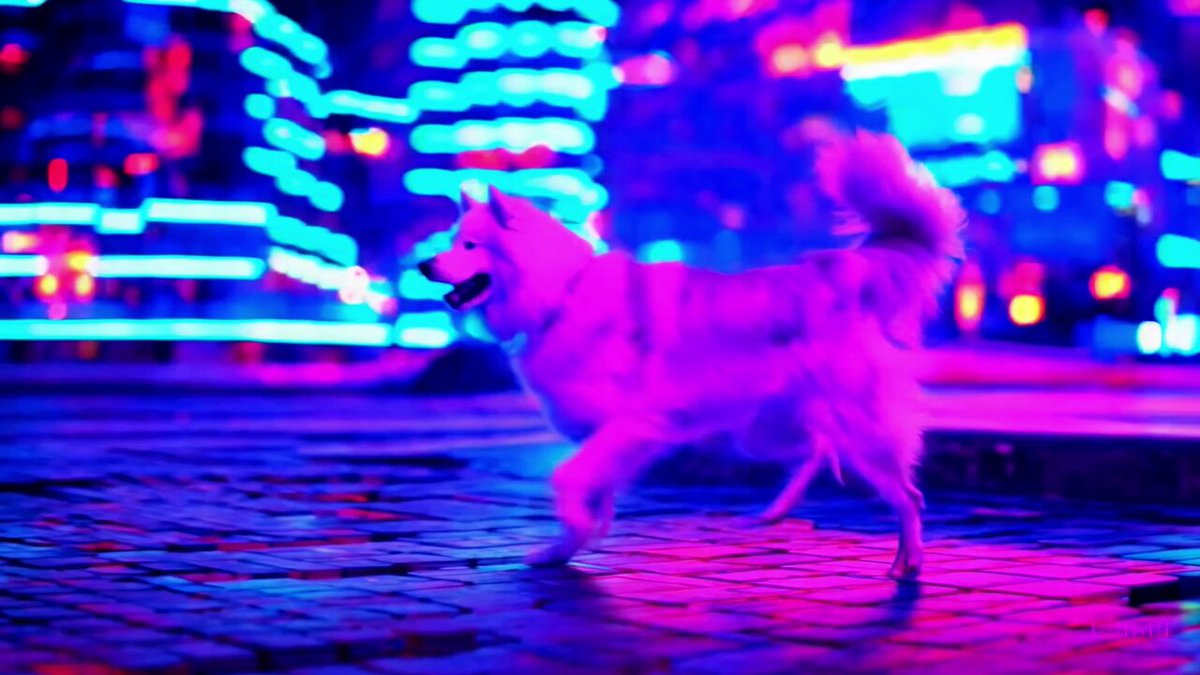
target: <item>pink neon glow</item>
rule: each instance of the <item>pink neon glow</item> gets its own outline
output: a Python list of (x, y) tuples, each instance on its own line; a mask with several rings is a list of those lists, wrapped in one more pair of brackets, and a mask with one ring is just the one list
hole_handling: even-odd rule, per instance
[(1179, 16), (1200, 16), (1200, 0), (1168, 0), (1167, 4), (1171, 12)]
[(666, 55), (659, 53), (653, 53), (628, 58), (616, 67), (619, 79), (622, 83), (632, 85), (660, 86), (671, 83), (676, 77), (673, 61)]

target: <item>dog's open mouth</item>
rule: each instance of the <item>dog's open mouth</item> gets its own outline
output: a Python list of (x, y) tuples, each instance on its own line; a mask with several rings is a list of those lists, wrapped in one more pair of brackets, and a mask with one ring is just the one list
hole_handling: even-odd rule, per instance
[(454, 309), (459, 309), (477, 298), (489, 288), (491, 282), (490, 275), (483, 273), (479, 273), (458, 284), (448, 293), (444, 296), (444, 300)]

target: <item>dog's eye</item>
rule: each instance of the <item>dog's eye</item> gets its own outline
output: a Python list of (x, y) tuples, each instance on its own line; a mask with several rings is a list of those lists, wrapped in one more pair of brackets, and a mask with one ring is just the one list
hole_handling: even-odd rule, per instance
[(475, 248), (476, 246), (477, 245), (473, 242), (465, 242), (463, 246), (465, 250), (471, 250)]

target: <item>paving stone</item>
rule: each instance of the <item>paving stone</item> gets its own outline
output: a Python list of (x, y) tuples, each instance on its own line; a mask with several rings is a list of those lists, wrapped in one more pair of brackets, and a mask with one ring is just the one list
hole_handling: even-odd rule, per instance
[[(214, 398), (113, 404), (103, 425), (47, 402), (34, 422), (0, 408), (0, 671), (245, 673), (268, 669), (306, 674), (555, 672), (1071, 672), (1170, 670), (1200, 654), (1200, 611), (1186, 599), (1199, 596), (1200, 528), (1185, 526), (1192, 511), (929, 492), (926, 568), (919, 583), (896, 583), (885, 576), (896, 546), (895, 522), (882, 504), (843, 492), (815, 492), (803, 515), (771, 527), (746, 527), (745, 513), (768, 502), (772, 494), (751, 486), (640, 487), (623, 499), (612, 533), (564, 570), (529, 570), (519, 563), (525, 552), (557, 534), (538, 448), (488, 449), (510, 432), (486, 400), (399, 401), (377, 422), (343, 419), (344, 404), (322, 400)], [(147, 426), (148, 419), (189, 409), (231, 431), (221, 444), (182, 425)], [(471, 440), (472, 449), (394, 460), (455, 420), (468, 420), (461, 429), (436, 433), (443, 440)], [(308, 445), (289, 430), (317, 427), (339, 433), (337, 454), (324, 441)], [(7, 440), (18, 426), (28, 438), (60, 439), (49, 445), (16, 445)], [(379, 459), (377, 429), (387, 427), (391, 459)], [(127, 405), (156, 406), (154, 416), (126, 412)], [(253, 443), (240, 438), (239, 424), (256, 431)], [(540, 423), (526, 408), (520, 425)]]

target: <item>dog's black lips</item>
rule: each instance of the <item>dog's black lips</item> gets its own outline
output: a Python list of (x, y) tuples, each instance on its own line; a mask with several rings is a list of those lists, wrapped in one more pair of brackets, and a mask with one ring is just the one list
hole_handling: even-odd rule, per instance
[(458, 309), (477, 297), (489, 287), (491, 280), (489, 275), (485, 273), (479, 273), (458, 284), (448, 293), (444, 296), (444, 300), (454, 309)]

